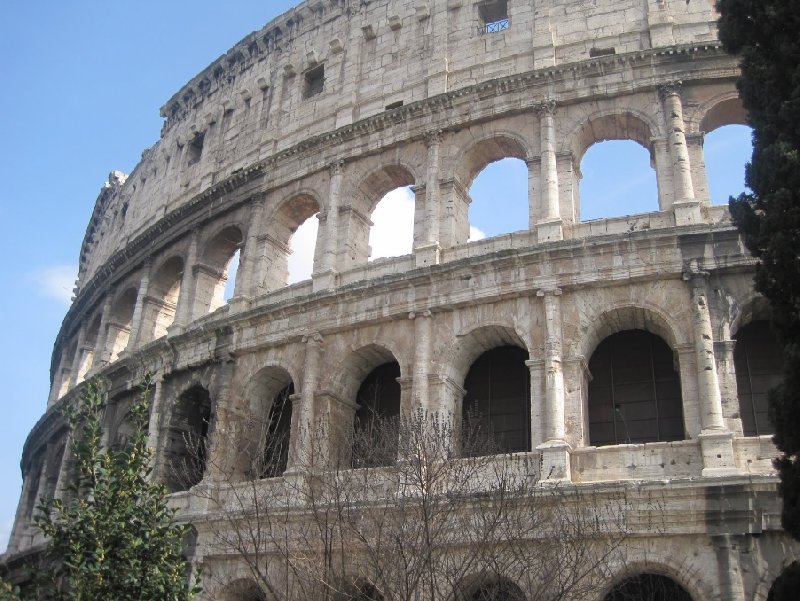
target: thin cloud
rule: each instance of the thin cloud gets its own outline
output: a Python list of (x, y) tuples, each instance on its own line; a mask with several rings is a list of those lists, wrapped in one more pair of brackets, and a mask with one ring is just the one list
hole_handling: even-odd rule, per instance
[(40, 294), (44, 296), (58, 301), (68, 306), (71, 304), (73, 290), (77, 276), (77, 268), (72, 265), (55, 265), (43, 268), (29, 275), (28, 280), (33, 283)]
[(476, 227), (471, 225), (470, 228), (470, 233), (468, 241), (475, 241), (484, 239), (486, 236), (485, 232), (480, 229)]

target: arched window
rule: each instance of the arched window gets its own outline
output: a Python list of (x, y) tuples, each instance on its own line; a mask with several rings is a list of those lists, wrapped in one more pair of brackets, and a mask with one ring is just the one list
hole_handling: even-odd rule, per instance
[(314, 258), (316, 250), (316, 242), (318, 234), (319, 220), (315, 214), (304, 221), (291, 236), (289, 244), (290, 252), (288, 259), (288, 278), (287, 283), (291, 284), (310, 279), (314, 268)]
[(683, 416), (680, 379), (674, 364), (673, 352), (661, 338), (643, 330), (627, 330), (609, 336), (598, 345), (589, 362), (591, 377), (588, 395), (589, 429), (590, 444), (597, 446), (617, 444), (680, 440), (684, 438)]
[(736, 197), (746, 190), (745, 181), (745, 165), (750, 161), (752, 154), (752, 129), (747, 125), (731, 124), (722, 126), (705, 135), (703, 143), (704, 159), (709, 188), (709, 193), (712, 204), (727, 204), (731, 196)]
[(467, 601), (525, 601), (526, 597), (520, 588), (514, 583), (504, 579), (491, 582), (485, 582), (477, 585), (467, 597)]
[(629, 601), (633, 600), (652, 601), (692, 601), (691, 597), (680, 585), (670, 578), (661, 575), (644, 573), (628, 578), (623, 581), (607, 594), (604, 601)]
[(287, 469), (292, 415), (292, 402), (290, 398), (294, 391), (294, 384), (289, 382), (289, 385), (283, 388), (272, 401), (263, 439), (263, 451), (259, 473), (259, 478), (268, 478), (280, 476)]
[(207, 439), (211, 417), (211, 401), (209, 391), (198, 385), (190, 388), (181, 394), (173, 409), (170, 419), (165, 448), (166, 484), (169, 491), (174, 492), (188, 489), (201, 481), (205, 472), (206, 464)]
[(384, 195), (374, 208), (371, 217), (372, 224), (369, 235), (370, 260), (385, 257), (392, 257), (406, 255), (412, 253), (413, 241), (415, 205), (415, 194), (410, 186), (403, 186), (390, 191)]
[(593, 144), (585, 153), (581, 162), (580, 203), (580, 220), (584, 221), (659, 211), (658, 191), (655, 171), (652, 166), (650, 152), (638, 143), (631, 140), (608, 140)]
[(774, 426), (769, 422), (767, 397), (769, 389), (780, 383), (782, 379), (782, 351), (767, 321), (759, 320), (742, 327), (735, 336), (734, 362), (740, 411), (744, 434), (748, 437), (774, 433)]
[[(529, 451), (531, 443), (530, 426), (530, 372), (525, 362), (528, 358), (528, 352), (516, 346), (506, 345), (485, 352), (472, 364), (464, 382), (465, 394), (463, 404), (463, 417), (470, 434), (463, 437), (462, 443), (467, 446), (461, 450), (467, 455), (483, 454), (494, 451), (503, 453)], [(473, 434), (477, 426), (489, 439), (489, 444), (483, 447)], [(476, 448), (469, 448), (473, 440)]]
[(358, 406), (355, 416), (352, 462), (353, 467), (363, 467), (389, 465), (396, 461), (399, 432), (400, 398), (400, 385), (397, 380), (400, 375), (400, 368), (398, 362), (389, 362), (374, 368), (363, 381), (358, 391), (356, 399)]
[(223, 306), (235, 292), (232, 288), (228, 288), (226, 293), (226, 286), (229, 281), (235, 286), (235, 277), (238, 266), (239, 251), (243, 241), (242, 231), (236, 225), (230, 225), (218, 232), (209, 242), (205, 248), (196, 273), (194, 317), (200, 317)]
[(110, 354), (109, 361), (113, 361), (117, 359), (118, 355), (127, 347), (131, 334), (131, 325), (137, 298), (137, 290), (134, 288), (129, 288), (121, 295), (113, 307), (108, 325), (108, 345), (110, 349)]
[(470, 190), (471, 202), (469, 206), (470, 241), (528, 229), (529, 225), (528, 180), (528, 168), (524, 161), (516, 158), (503, 158), (484, 167), (473, 181)]
[(172, 257), (161, 266), (151, 282), (148, 292), (149, 298), (146, 303), (145, 314), (142, 327), (147, 334), (142, 340), (157, 339), (167, 334), (168, 329), (174, 321), (181, 281), (184, 269), (184, 260), (180, 257)]

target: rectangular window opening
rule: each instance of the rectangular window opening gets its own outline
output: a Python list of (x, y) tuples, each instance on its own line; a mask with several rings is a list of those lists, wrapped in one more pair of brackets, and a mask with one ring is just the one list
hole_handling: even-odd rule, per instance
[(510, 24), (507, 6), (507, 0), (486, 0), (478, 5), (479, 14), (482, 24), (479, 28), (480, 33), (498, 33), (509, 29)]
[(304, 81), (303, 98), (306, 99), (321, 93), (324, 88), (324, 64), (319, 65), (310, 69), (305, 72)]
[(385, 106), (385, 110), (391, 110), (402, 107), (404, 103), (405, 102), (401, 100), (399, 101), (393, 102)]
[(590, 49), (589, 54), (590, 57), (596, 57), (612, 55), (616, 54), (615, 48), (611, 47), (612, 48), (598, 48), (594, 47)]
[(200, 161), (202, 154), (204, 138), (204, 133), (199, 133), (189, 142), (188, 149), (188, 165), (193, 165)]

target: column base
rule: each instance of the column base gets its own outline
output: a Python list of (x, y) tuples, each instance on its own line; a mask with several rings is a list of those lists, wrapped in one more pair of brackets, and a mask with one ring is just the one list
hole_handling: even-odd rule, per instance
[(329, 291), (336, 288), (338, 273), (332, 269), (328, 269), (312, 274), (312, 290), (314, 293), (324, 291)]
[(733, 433), (727, 430), (707, 430), (700, 433), (698, 437), (701, 447), (703, 462), (702, 477), (720, 477), (731, 476), (740, 474), (735, 462), (733, 446)]
[(673, 208), (676, 225), (681, 226), (698, 224), (703, 222), (701, 207), (701, 203), (694, 199), (683, 199), (673, 203)]
[(570, 455), (572, 448), (567, 442), (557, 440), (546, 442), (537, 446), (536, 450), (541, 452), (542, 457), (540, 483), (552, 482), (571, 481), (571, 466)]
[(420, 245), (414, 249), (415, 263), (416, 268), (439, 264), (440, 260), (441, 247), (438, 242), (431, 242)]
[(559, 241), (563, 239), (563, 232), (562, 221), (559, 217), (559, 219), (541, 221), (536, 224), (537, 238), (537, 242), (540, 243), (554, 241)]

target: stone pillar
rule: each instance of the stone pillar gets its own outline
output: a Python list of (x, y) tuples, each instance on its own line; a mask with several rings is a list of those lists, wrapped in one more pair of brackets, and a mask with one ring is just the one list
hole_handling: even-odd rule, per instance
[(544, 434), (544, 424), (546, 416), (545, 395), (545, 361), (540, 359), (538, 360), (529, 360), (524, 363), (529, 367), (530, 377), (531, 421), (531, 440), (532, 448), (537, 449), (545, 441)]
[(66, 438), (64, 451), (56, 482), (54, 494), (54, 498), (66, 501), (65, 495), (69, 486), (73, 483), (68, 480), (72, 476), (71, 469), (73, 461), (72, 438), (70, 434)]
[(322, 390), (315, 393), (314, 404), (325, 416), (324, 430), (323, 434), (326, 439), (321, 441), (319, 445), (315, 447), (315, 451), (318, 455), (313, 459), (316, 469), (323, 469), (327, 467), (336, 467), (347, 468), (351, 465), (352, 451), (351, 444), (353, 424), (358, 405), (351, 401), (343, 399), (329, 390)]
[(674, 194), (675, 198), (673, 205), (677, 225), (686, 225), (700, 222), (702, 217), (699, 204), (695, 197), (691, 174), (691, 167), (685, 134), (680, 93), (680, 82), (659, 87), (659, 95), (662, 101), (668, 136), (668, 140), (672, 169)]
[(170, 334), (177, 334), (182, 332), (193, 320), (192, 309), (195, 292), (195, 288), (194, 267), (197, 262), (197, 250), (199, 235), (198, 230), (193, 230), (190, 236), (189, 246), (186, 257), (176, 309), (175, 317), (172, 324), (168, 329)]
[(692, 320), (695, 339), (695, 355), (696, 359), (701, 431), (699, 436), (704, 460), (703, 476), (723, 476), (737, 473), (734, 458), (732, 434), (725, 426), (722, 409), (721, 398), (714, 351), (713, 330), (708, 306), (707, 289), (708, 272), (696, 271), (684, 272), (684, 278), (691, 287)]
[(433, 412), (429, 399), (429, 376), (431, 368), (432, 342), (432, 324), (431, 313), (428, 309), (420, 312), (411, 312), (408, 317), (414, 321), (414, 333), (415, 345), (411, 410), (421, 409), (424, 413), (428, 414)]
[(322, 336), (317, 332), (303, 337), (302, 341), (305, 346), (305, 352), (303, 376), (299, 394), (292, 395), (292, 420), (290, 436), (291, 441), (287, 471), (291, 472), (311, 470), (319, 463), (319, 451), (325, 444), (317, 438), (324, 435), (321, 424), (316, 422), (314, 401), (319, 375), (319, 364), (324, 344)]
[(450, 432), (452, 436), (451, 440), (442, 441), (441, 450), (449, 449), (450, 456), (458, 456), (460, 449), (460, 440), (463, 411), (463, 399), (466, 392), (463, 387), (447, 377), (433, 376), (429, 378), (429, 404), (430, 412), (437, 415), (442, 426), (441, 430), (443, 434)]
[(415, 257), (415, 263), (417, 267), (439, 263), (441, 247), (439, 243), (440, 206), (439, 201), (439, 182), (441, 130), (426, 132), (425, 139), (428, 151), (425, 196), (424, 206), (415, 205), (415, 211), (421, 217), (415, 220), (423, 229), (420, 244), (414, 249)]
[(736, 340), (726, 340), (714, 341), (714, 346), (724, 421), (728, 429), (737, 434), (742, 435), (743, 431), (741, 420), (738, 416), (740, 412), (734, 360), (734, 352)]
[(524, 160), (528, 169), (528, 197), (529, 219), (529, 229), (534, 230), (542, 217), (541, 180), (541, 173), (542, 169), (540, 157), (534, 157)]
[(149, 285), (151, 266), (151, 262), (148, 258), (144, 264), (142, 270), (142, 276), (139, 286), (130, 328), (130, 336), (126, 349), (132, 349), (137, 347), (139, 343), (146, 340), (146, 335), (142, 332), (143, 326), (143, 317), (145, 301), (147, 297)]
[(32, 511), (29, 506), (32, 495), (36, 493), (32, 489), (38, 481), (34, 476), (29, 469), (23, 480), (23, 484), (19, 502), (16, 513), (14, 523), (8, 543), (8, 552), (12, 552), (22, 550), (27, 546), (23, 538), (28, 530), (32, 515)]
[(545, 403), (543, 436), (544, 442), (536, 448), (542, 453), (542, 472), (541, 479), (545, 481), (571, 480), (570, 459), (571, 446), (565, 441), (565, 398), (562, 358), (561, 290), (556, 288), (548, 291), (540, 290), (536, 295), (544, 300), (546, 331), (545, 354)]
[(671, 211), (674, 203), (674, 197), (671, 161), (667, 141), (665, 138), (651, 138), (650, 142), (652, 148), (654, 167), (656, 172), (658, 195), (659, 211)]
[(721, 584), (720, 598), (729, 601), (745, 601), (744, 587), (738, 549), (734, 537), (729, 533), (712, 537), (717, 557)]
[[(322, 256), (322, 269), (317, 273), (312, 275), (313, 291), (328, 290), (335, 288), (337, 270), (339, 228), (339, 210), (341, 201), (340, 197), (344, 171), (344, 161), (335, 161), (329, 167), (330, 177), (328, 201), (325, 212), (324, 221), (324, 242), (325, 246)], [(321, 236), (318, 235), (318, 243)]]
[(85, 322), (80, 327), (78, 333), (76, 349), (73, 357), (73, 361), (70, 370), (70, 376), (69, 387), (72, 388), (79, 382), (79, 376), (83, 362), (83, 358), (85, 350), (86, 328)]
[(47, 406), (48, 408), (55, 404), (58, 400), (66, 391), (64, 384), (65, 382), (65, 378), (69, 378), (69, 368), (67, 364), (70, 363), (67, 359), (67, 350), (62, 346), (62, 350), (59, 359), (58, 367), (54, 375)]
[(691, 168), (691, 176), (695, 198), (701, 205), (706, 206), (710, 205), (711, 201), (705, 162), (704, 149), (704, 132), (699, 132), (685, 135)]
[(229, 301), (229, 312), (237, 312), (249, 307), (249, 300), (257, 295), (258, 274), (260, 265), (259, 246), (258, 242), (259, 230), (263, 217), (264, 199), (259, 199), (253, 203), (246, 238), (240, 254), (240, 264), (236, 275), (235, 294)]
[(236, 450), (231, 448), (230, 440), (236, 440), (237, 429), (241, 423), (240, 416), (233, 404), (230, 393), (235, 365), (234, 361), (229, 355), (221, 361), (216, 380), (218, 384), (216, 393), (211, 399), (212, 416), (206, 439), (206, 461), (203, 481), (209, 480), (213, 482), (226, 482), (235, 481), (233, 468), (236, 458)]
[(537, 238), (539, 242), (561, 240), (563, 236), (559, 200), (559, 193), (556, 148), (555, 119), (554, 118), (556, 106), (552, 100), (539, 105), (538, 110), (540, 118), (541, 153), (541, 218), (537, 225)]
[(150, 415), (149, 416), (147, 446), (153, 450), (152, 462), (153, 468), (152, 479), (162, 483), (166, 481), (166, 469), (163, 445), (163, 437), (168, 435), (167, 423), (163, 419), (164, 409), (164, 381), (163, 374), (157, 373), (152, 376), (153, 385)]
[(109, 322), (112, 306), (113, 291), (108, 290), (105, 299), (101, 313), (101, 317), (95, 349), (95, 355), (91, 372), (94, 373), (107, 364), (109, 360), (111, 350), (108, 344), (108, 336)]

